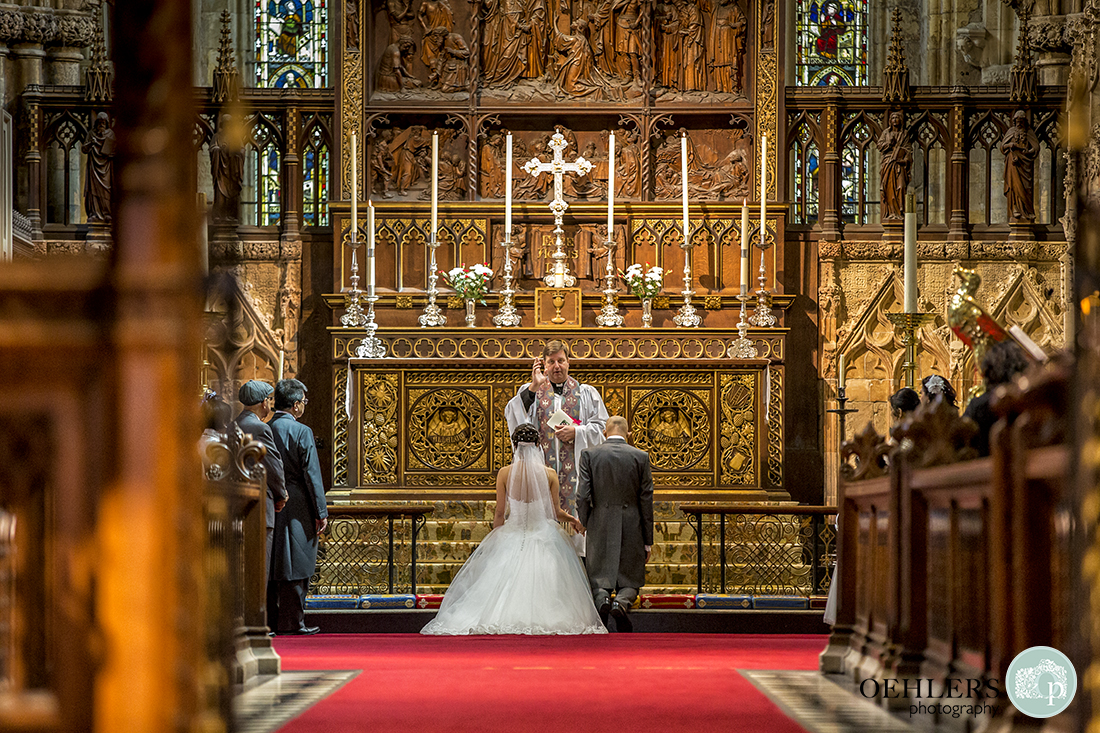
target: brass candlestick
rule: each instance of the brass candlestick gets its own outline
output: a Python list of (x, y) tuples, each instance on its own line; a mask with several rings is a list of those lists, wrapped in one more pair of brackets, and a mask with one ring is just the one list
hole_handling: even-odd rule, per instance
[(438, 294), (437, 284), (438, 278), (436, 251), (439, 246), (435, 232), (433, 231), (428, 245), (429, 251), (428, 294), (428, 300), (423, 313), (418, 319), (421, 327), (437, 327), (445, 325), (446, 317), (436, 302)]
[(904, 361), (902, 366), (905, 386), (914, 389), (916, 380), (918, 331), (923, 325), (933, 322), (935, 313), (913, 313), (893, 312), (886, 314), (888, 319), (892, 322), (900, 335), (905, 351)]

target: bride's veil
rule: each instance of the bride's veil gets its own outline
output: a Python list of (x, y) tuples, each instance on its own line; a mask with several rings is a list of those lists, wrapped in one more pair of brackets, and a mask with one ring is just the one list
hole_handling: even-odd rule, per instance
[[(552, 522), (556, 520), (556, 512), (551, 502), (549, 482), (542, 452), (537, 445), (531, 442), (517, 442), (514, 453), (514, 459), (508, 478), (507, 495), (512, 516), (519, 514), (526, 517), (543, 517)], [(517, 511), (522, 508), (527, 511)]]

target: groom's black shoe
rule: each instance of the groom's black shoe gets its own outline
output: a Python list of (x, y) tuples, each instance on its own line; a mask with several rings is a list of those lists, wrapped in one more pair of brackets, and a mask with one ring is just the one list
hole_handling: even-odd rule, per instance
[(609, 614), (611, 610), (612, 604), (610, 597), (605, 597), (598, 608), (598, 613), (602, 623), (606, 626), (608, 622)]
[(616, 619), (616, 628), (619, 633), (628, 633), (633, 632), (633, 624), (629, 617), (628, 611), (621, 603), (614, 603), (611, 608), (610, 615)]

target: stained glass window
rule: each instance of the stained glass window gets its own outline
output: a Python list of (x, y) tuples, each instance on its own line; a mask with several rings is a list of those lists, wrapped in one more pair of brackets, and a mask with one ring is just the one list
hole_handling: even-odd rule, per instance
[(279, 88), (291, 87), (320, 88), (329, 86), (328, 80), (327, 27), (328, 23), (326, 0), (255, 0), (256, 38), (256, 82), (258, 87)]
[(796, 85), (809, 86), (861, 86), (867, 84), (867, 22), (869, 0), (796, 0)]
[(328, 179), (329, 163), (329, 149), (321, 124), (316, 124), (310, 128), (304, 148), (302, 160), (303, 196), (303, 220), (306, 226), (327, 226), (329, 222), (327, 203), (329, 198), (329, 183)]

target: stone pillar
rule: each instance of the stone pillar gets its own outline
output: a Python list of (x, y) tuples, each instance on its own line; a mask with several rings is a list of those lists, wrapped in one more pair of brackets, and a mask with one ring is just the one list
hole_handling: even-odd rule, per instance
[(302, 178), (299, 154), (300, 132), (301, 125), (299, 110), (292, 106), (287, 109), (285, 117), (286, 142), (283, 160), (282, 225), (281, 239), (299, 238), (299, 213), (301, 209), (302, 193)]
[(839, 197), (841, 170), (841, 162), (838, 147), (838, 108), (837, 104), (840, 93), (834, 89), (821, 117), (821, 169), (819, 175), (819, 205), (820, 217), (819, 221), (822, 241), (839, 241), (841, 237), (841, 223), (839, 213)]
[(44, 81), (43, 67), (46, 54), (41, 43), (21, 42), (11, 46), (12, 57), (16, 60), (18, 78), (16, 88), (11, 91), (16, 94), (21, 93), (28, 85), (42, 85)]
[(84, 53), (78, 47), (50, 47), (46, 52), (47, 61), (44, 74), (46, 83), (53, 85), (67, 85), (78, 86), (83, 83), (80, 71), (81, 63), (84, 59)]
[(968, 97), (967, 88), (959, 86), (952, 89), (953, 106), (950, 118), (951, 132), (950, 143), (949, 204), (948, 241), (964, 241), (968, 239), (969, 159), (966, 146), (966, 132), (967, 118), (965, 104)]

